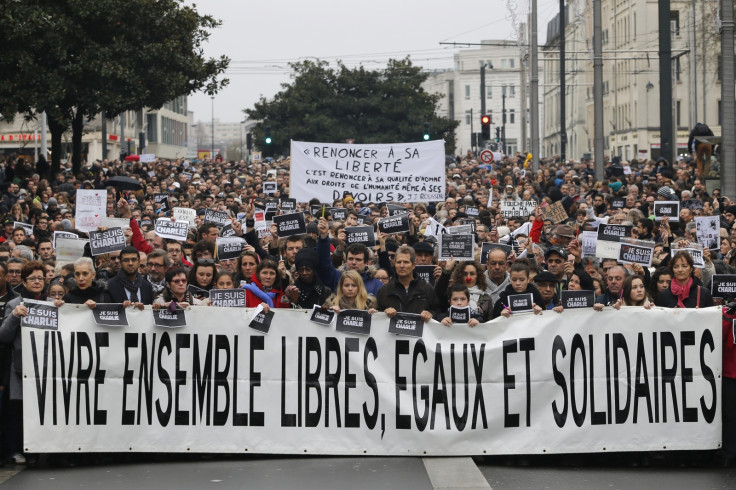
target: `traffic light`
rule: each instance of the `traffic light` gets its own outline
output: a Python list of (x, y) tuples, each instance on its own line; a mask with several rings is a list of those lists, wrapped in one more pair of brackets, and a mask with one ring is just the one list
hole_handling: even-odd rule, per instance
[(423, 140), (425, 141), (429, 141), (430, 139), (430, 126), (428, 122), (426, 122), (424, 123), (424, 127)]
[(253, 140), (252, 133), (247, 133), (246, 136), (246, 147), (248, 150), (252, 150), (253, 146)]
[(266, 145), (270, 145), (272, 142), (271, 132), (271, 128), (270, 127), (266, 127), (265, 129), (264, 136), (264, 141)]
[(496, 137), (495, 141), (498, 142), (500, 141), (500, 137), (501, 129), (500, 127), (496, 127), (495, 132), (496, 130)]
[(481, 115), (481, 135), (484, 140), (490, 140), (490, 131), (491, 117), (488, 115)]

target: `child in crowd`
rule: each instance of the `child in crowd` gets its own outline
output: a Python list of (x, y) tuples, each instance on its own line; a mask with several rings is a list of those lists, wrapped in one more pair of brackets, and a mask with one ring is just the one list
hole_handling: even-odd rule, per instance
[[(450, 288), (449, 295), (449, 299), (451, 307), (447, 309), (447, 313), (442, 315), (441, 323), (446, 326), (451, 326), (453, 323), (450, 313), (452, 307), (461, 308), (470, 307), (470, 293), (468, 288), (461, 284), (455, 284)], [(470, 318), (467, 324), (471, 327), (478, 325), (482, 320), (482, 313), (479, 309), (473, 310), (471, 307), (470, 312)]]
[(509, 307), (509, 302), (508, 297), (512, 295), (531, 293), (533, 296), (533, 309), (535, 314), (540, 314), (544, 309), (540, 306), (543, 302), (542, 296), (534, 285), (530, 281), (530, 270), (528, 265), (524, 263), (516, 262), (511, 266), (510, 277), (510, 283), (500, 295), (494, 306), (492, 314), (492, 318), (496, 318), (499, 316), (510, 317), (513, 312)]

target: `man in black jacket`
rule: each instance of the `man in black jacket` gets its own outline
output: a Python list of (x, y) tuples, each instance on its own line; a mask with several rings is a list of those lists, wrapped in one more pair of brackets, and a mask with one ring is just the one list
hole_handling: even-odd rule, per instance
[(413, 248), (405, 245), (397, 249), (395, 257), (395, 275), (391, 278), (389, 283), (380, 288), (377, 295), (377, 309), (384, 312), (390, 318), (394, 316), (399, 312), (419, 314), (424, 321), (428, 321), (438, 314), (438, 301), (434, 289), (422, 279), (414, 275), (414, 271), (416, 260), (416, 256)]
[(108, 281), (107, 286), (109, 295), (114, 303), (122, 303), (125, 307), (134, 306), (142, 309), (143, 305), (152, 305), (154, 297), (152, 286), (139, 272), (140, 257), (137, 248), (130, 246), (126, 246), (120, 251), (121, 268), (117, 275)]

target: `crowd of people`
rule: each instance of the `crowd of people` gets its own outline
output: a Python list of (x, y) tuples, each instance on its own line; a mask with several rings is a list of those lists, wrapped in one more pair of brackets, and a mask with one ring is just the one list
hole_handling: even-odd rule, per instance
[[(549, 311), (565, 316), (560, 297), (565, 290), (594, 291), (594, 309), (633, 307), (701, 308), (726, 303), (734, 298), (712, 298), (710, 280), (716, 274), (733, 274), (736, 269), (736, 203), (699, 179), (689, 158), (671, 164), (664, 160), (605, 161), (605, 179), (596, 181), (593, 161), (542, 159), (539, 171), (524, 166), (525, 159), (521, 154), (490, 165), (481, 164), (472, 153), (446, 164), (445, 201), (402, 204), (409, 220), (409, 232), (394, 234), (376, 233), (376, 246), (347, 242), (345, 228), (362, 224), (371, 226), (390, 213), (386, 202), (358, 202), (350, 193), (326, 205), (347, 210), (345, 220), (335, 220), (330, 214), (310, 213), (310, 203), (297, 203), (295, 211), (304, 211), (308, 225), (305, 234), (280, 238), (276, 224), (257, 230), (256, 214), (267, 202), (289, 197), (290, 159), (257, 162), (158, 160), (152, 163), (105, 161), (88, 164), (76, 175), (68, 168), (53, 176), (44, 161), (35, 166), (13, 157), (2, 163), (0, 213), (0, 313), (4, 313), (0, 334), (0, 384), (3, 388), (2, 417), (4, 451), (16, 464), (26, 462), (22, 449), (22, 387), (20, 318), (28, 313), (23, 298), (52, 300), (56, 305), (118, 303), (134, 308), (185, 308), (208, 305), (211, 289), (245, 288), (246, 307), (311, 309), (315, 305), (335, 310), (358, 309), (394, 317), (398, 312), (419, 314), (425, 322), (435, 320), (450, 328), (479, 328), (493, 320), (501, 322), (515, 314), (508, 296), (531, 293), (533, 315)], [(128, 219), (123, 250), (94, 256), (90, 252), (68, 264), (56, 260), (53, 231), (67, 231), (86, 238), (74, 225), (76, 189), (106, 190), (108, 216)], [(594, 230), (599, 223), (632, 225), (631, 237), (655, 242), (651, 267), (583, 254), (582, 231)], [(438, 260), (436, 236), (426, 229), (432, 223), (449, 226), (472, 223), (477, 247), (474, 260)], [(167, 192), (170, 206), (194, 209), (197, 217), (185, 241), (164, 239), (154, 232), (155, 221), (165, 215), (152, 196)], [(245, 239), (238, 259), (218, 259), (216, 245), (222, 225), (203, 221), (206, 208), (228, 213), (234, 235)], [(687, 248), (697, 241), (694, 217), (718, 216), (720, 247), (702, 249), (703, 267), (697, 267)], [(736, 420), (724, 410), (724, 457), (730, 462), (736, 455)], [(656, 201), (681, 201), (679, 221), (653, 219), (653, 206)], [(537, 201), (529, 216), (504, 216), (501, 210), (503, 201)], [(724, 390), (736, 391), (736, 362), (724, 362)], [(140, 184), (141, 190), (122, 190), (107, 181), (116, 176), (134, 177)], [(456, 325), (449, 314), (450, 308), (471, 308), (468, 324)], [(545, 211), (559, 201), (568, 217), (552, 218)], [(433, 266), (429, 282), (417, 275), (416, 266)], [(263, 182), (276, 182), (276, 192), (264, 194)], [(482, 243), (498, 244), (481, 260)]]

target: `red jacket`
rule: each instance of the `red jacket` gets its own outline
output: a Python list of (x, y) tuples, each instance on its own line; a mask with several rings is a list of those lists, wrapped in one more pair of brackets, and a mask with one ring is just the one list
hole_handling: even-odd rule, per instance
[(734, 320), (736, 320), (736, 315), (732, 316), (726, 315), (727, 308), (723, 307), (722, 328), (722, 352), (723, 358), (722, 363), (723, 373), (724, 377), (732, 378), (732, 379), (736, 378), (736, 345), (734, 339)]
[[(291, 306), (290, 302), (283, 303), (281, 299), (284, 295), (283, 291), (279, 289), (273, 289), (269, 292), (276, 293), (273, 299), (273, 304), (275, 308), (290, 308)], [(246, 288), (246, 307), (252, 308), (260, 305), (264, 301)], [(254, 274), (251, 282), (263, 292), (263, 287), (256, 275)]]
[(148, 254), (152, 252), (153, 248), (145, 239), (141, 231), (135, 218), (130, 218), (130, 227), (132, 232), (131, 241), (131, 245), (135, 247), (138, 250)]

